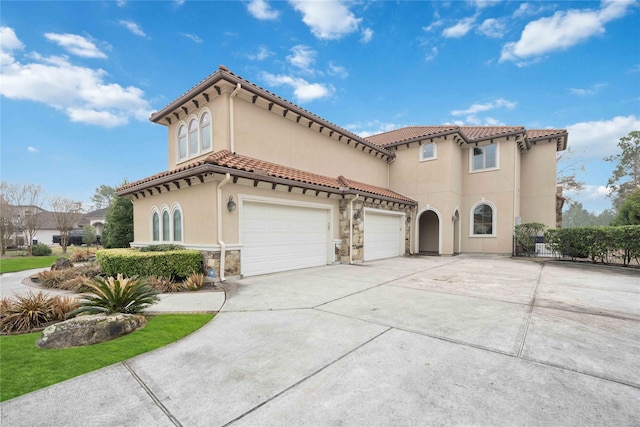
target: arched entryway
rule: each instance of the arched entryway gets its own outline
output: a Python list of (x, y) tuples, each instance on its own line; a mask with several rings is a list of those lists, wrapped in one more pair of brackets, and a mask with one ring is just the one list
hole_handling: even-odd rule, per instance
[(426, 210), (420, 214), (418, 222), (418, 248), (420, 254), (433, 255), (440, 255), (440, 221), (437, 213), (432, 210)]

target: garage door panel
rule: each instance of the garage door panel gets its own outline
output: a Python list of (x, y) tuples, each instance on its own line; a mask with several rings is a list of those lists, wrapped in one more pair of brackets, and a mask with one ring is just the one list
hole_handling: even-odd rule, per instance
[(364, 243), (364, 260), (371, 260), (398, 256), (404, 253), (402, 242), (403, 242), (403, 216), (399, 215), (379, 213), (375, 212), (365, 212)]
[(243, 218), (241, 228), (241, 240), (243, 244), (242, 255), (242, 274), (247, 275), (254, 275), (322, 265), (327, 264), (329, 211), (325, 209), (252, 202), (245, 202), (243, 206)]

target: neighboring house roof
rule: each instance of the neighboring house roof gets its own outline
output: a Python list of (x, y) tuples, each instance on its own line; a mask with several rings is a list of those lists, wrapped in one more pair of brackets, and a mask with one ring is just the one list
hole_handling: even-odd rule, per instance
[(108, 209), (109, 208), (102, 208), (90, 212), (84, 215), (84, 219), (94, 220), (98, 220), (103, 219), (106, 217), (106, 213)]
[(273, 105), (278, 105), (282, 110), (283, 117), (289, 114), (296, 116), (298, 123), (303, 118), (308, 126), (315, 124), (319, 131), (327, 134), (331, 137), (336, 134), (339, 140), (349, 144), (354, 141), (353, 146), (362, 150), (369, 149), (368, 153), (378, 155), (389, 160), (395, 157), (395, 154), (378, 145), (372, 143), (365, 139), (341, 127), (318, 116), (305, 109), (278, 96), (233, 73), (221, 65), (218, 70), (204, 79), (158, 112), (153, 113), (150, 119), (152, 122), (160, 124), (171, 123), (174, 119), (182, 119), (198, 108), (199, 103), (198, 99), (203, 99), (209, 100), (215, 90), (218, 96), (221, 92), (220, 81), (225, 81), (235, 86), (240, 83), (242, 89), (253, 95), (253, 102), (256, 103), (257, 98), (262, 98), (269, 103), (269, 110), (273, 110)]
[(127, 184), (117, 189), (117, 195), (134, 195), (155, 189), (161, 192), (163, 187), (170, 192), (172, 183), (175, 187), (180, 188), (180, 180), (185, 180), (190, 184), (190, 180), (196, 177), (203, 181), (203, 176), (208, 173), (230, 174), (234, 179), (241, 178), (249, 179), (258, 182), (270, 182), (274, 188), (278, 185), (293, 187), (339, 195), (360, 194), (375, 199), (412, 206), (417, 204), (414, 200), (401, 194), (386, 188), (370, 185), (350, 180), (342, 176), (335, 178), (308, 172), (293, 168), (232, 153), (227, 150), (222, 150), (208, 156), (204, 159), (173, 170), (163, 172), (141, 180)]
[(540, 140), (557, 138), (557, 151), (565, 150), (567, 141), (567, 131), (563, 129), (541, 129), (527, 130), (521, 126), (462, 126), (445, 125), (441, 126), (417, 126), (407, 127), (379, 134), (368, 136), (367, 139), (374, 144), (387, 148), (446, 135), (454, 135), (459, 136), (456, 142), (469, 144), (501, 137), (522, 135), (525, 144), (521, 148), (530, 148), (531, 143)]

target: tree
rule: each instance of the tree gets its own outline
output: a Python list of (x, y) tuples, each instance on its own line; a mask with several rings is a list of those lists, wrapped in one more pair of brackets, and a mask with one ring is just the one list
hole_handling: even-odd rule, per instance
[(609, 197), (613, 197), (613, 204), (617, 211), (629, 194), (640, 187), (640, 131), (631, 131), (628, 135), (621, 138), (617, 145), (622, 152), (614, 156), (607, 157), (603, 160), (611, 162), (617, 162), (617, 165), (608, 181), (607, 186), (610, 190)]
[(63, 254), (67, 252), (67, 248), (69, 244), (69, 237), (72, 230), (76, 228), (83, 214), (82, 209), (82, 203), (74, 200), (61, 197), (54, 197), (50, 202), (54, 221), (60, 233), (60, 244), (63, 250)]
[(107, 208), (115, 198), (115, 188), (107, 185), (101, 185), (100, 187), (96, 188), (95, 193), (91, 198), (91, 200), (94, 204), (95, 209)]
[(97, 239), (96, 228), (91, 225), (86, 225), (83, 227), (82, 242), (87, 245), (89, 245), (88, 246), (93, 244), (96, 243)]
[(16, 229), (16, 233), (23, 233), (28, 249), (28, 254), (32, 256), (32, 248), (33, 240), (42, 225), (42, 214), (43, 210), (41, 207), (45, 200), (44, 191), (40, 185), (32, 184), (21, 185), (19, 184), (12, 186), (6, 183), (7, 187), (11, 187), (11, 191), (7, 193), (7, 204), (12, 206), (12, 212)]
[[(585, 183), (577, 179), (577, 173), (584, 170), (584, 165), (579, 161), (575, 161), (571, 158), (574, 153), (569, 149), (565, 150), (567, 151), (561, 152), (557, 155), (557, 162), (559, 163), (563, 162), (566, 163), (557, 173), (557, 184), (562, 185), (563, 191), (571, 190), (577, 193), (583, 190)], [(562, 195), (568, 203), (573, 200), (564, 194)]]
[(640, 188), (637, 189), (626, 198), (619, 209), (616, 217), (612, 224), (613, 225), (640, 225)]
[(129, 243), (133, 241), (133, 204), (130, 199), (122, 197), (116, 197), (108, 208), (106, 215), (106, 221), (102, 237), (102, 245), (106, 248), (124, 248), (129, 247)]
[(2, 256), (6, 255), (6, 250), (7, 246), (15, 244), (16, 246), (18, 242), (11, 242), (13, 236), (17, 234), (17, 212), (12, 202), (15, 198), (17, 190), (17, 186), (3, 181), (0, 185), (0, 251)]
[(571, 202), (568, 209), (563, 213), (563, 220), (562, 224), (564, 228), (568, 228), (588, 226), (592, 226), (594, 220), (593, 216), (590, 212), (583, 208), (582, 203), (576, 202)]

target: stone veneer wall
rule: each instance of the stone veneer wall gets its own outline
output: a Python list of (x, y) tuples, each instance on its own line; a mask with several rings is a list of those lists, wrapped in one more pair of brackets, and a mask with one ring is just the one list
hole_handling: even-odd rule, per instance
[[(343, 242), (340, 248), (339, 254), (341, 263), (349, 263), (349, 250), (353, 251), (352, 260), (360, 263), (364, 261), (364, 208), (371, 208), (399, 212), (404, 212), (408, 219), (412, 213), (409, 207), (401, 210), (387, 204), (381, 204), (359, 200), (353, 201), (353, 214), (354, 218), (352, 222), (353, 232), (353, 236), (352, 248), (349, 248), (349, 199), (342, 199), (340, 202), (340, 213), (339, 218), (340, 236)], [(410, 253), (411, 222), (405, 224), (405, 254)]]
[[(225, 276), (240, 276), (240, 250), (227, 250), (225, 253)], [(220, 252), (210, 252), (206, 251), (202, 252), (204, 259), (203, 265), (205, 269), (204, 273), (208, 275), (209, 266), (208, 268), (209, 260), (213, 260), (213, 265), (216, 281), (220, 279)]]

